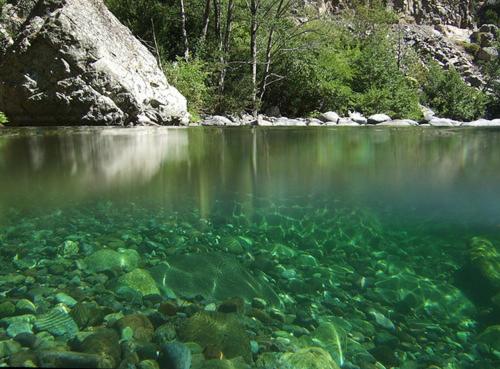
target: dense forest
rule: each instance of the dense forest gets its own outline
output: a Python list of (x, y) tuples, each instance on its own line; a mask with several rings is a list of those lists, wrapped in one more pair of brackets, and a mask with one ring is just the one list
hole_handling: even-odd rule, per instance
[[(432, 60), (423, 61), (412, 48), (405, 45), (398, 30), (399, 16), (381, 5), (381, 1), (358, 1), (356, 5), (337, 14), (321, 14), (315, 6), (294, 0), (195, 0), (187, 2), (183, 0), (106, 0), (110, 10), (156, 53), (169, 80), (187, 97), (190, 111), (195, 119), (201, 114), (237, 114), (243, 112), (277, 112), (289, 116), (313, 116), (318, 112), (332, 110), (345, 115), (349, 109), (368, 114), (383, 112), (395, 117), (420, 119), (419, 103), (430, 107), (442, 116), (462, 120), (469, 120), (484, 116), (498, 116), (499, 98), (499, 59), (480, 65), (487, 78), (487, 85), (478, 90), (466, 84), (455, 69), (445, 70)], [(499, 22), (494, 8), (477, 15), (480, 22)]]

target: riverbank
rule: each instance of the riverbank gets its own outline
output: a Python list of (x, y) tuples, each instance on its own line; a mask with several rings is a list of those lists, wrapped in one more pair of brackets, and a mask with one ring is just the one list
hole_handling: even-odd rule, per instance
[(313, 127), (349, 126), (353, 127), (360, 126), (401, 127), (500, 127), (500, 119), (480, 119), (472, 121), (464, 122), (446, 118), (442, 118), (430, 115), (420, 121), (408, 119), (393, 119), (389, 116), (385, 114), (377, 114), (367, 117), (357, 113), (350, 114), (350, 117), (342, 117), (334, 112), (327, 112), (320, 115), (319, 118), (299, 118), (273, 117), (264, 115), (260, 115), (256, 118), (250, 115), (243, 115), (239, 117), (233, 116), (206, 116), (199, 122), (189, 124), (192, 126), (230, 126), (295, 127), (315, 126)]

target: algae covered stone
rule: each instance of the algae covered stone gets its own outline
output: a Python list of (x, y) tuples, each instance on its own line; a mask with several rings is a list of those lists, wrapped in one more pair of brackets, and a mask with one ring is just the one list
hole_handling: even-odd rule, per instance
[(252, 275), (236, 257), (215, 252), (208, 254), (194, 254), (176, 255), (169, 258), (168, 262), (157, 265), (149, 270), (164, 295), (172, 291), (177, 295), (188, 298), (193, 298), (197, 296), (203, 296), (206, 300), (221, 301), (237, 296), (249, 301), (256, 297), (264, 298), (268, 303), (276, 305), (280, 304), (280, 299), (266, 279)]
[(251, 362), (251, 353), (250, 340), (246, 332), (237, 315), (203, 311), (196, 314), (189, 318), (180, 328), (178, 333), (181, 340), (185, 342), (193, 341), (202, 346), (204, 350), (219, 353), (221, 357), (232, 358), (240, 356), (244, 358), (246, 362)]
[(489, 327), (477, 337), (478, 341), (486, 344), (492, 348), (498, 351), (500, 351), (500, 325), (494, 325)]
[(143, 269), (137, 268), (130, 272), (125, 274), (118, 278), (115, 290), (118, 293), (126, 291), (127, 289), (139, 294), (142, 296), (153, 295), (160, 295), (160, 292), (157, 286), (155, 281), (152, 277), (149, 272)]
[(114, 271), (119, 270), (131, 271), (139, 265), (140, 257), (136, 250), (128, 249), (120, 249), (116, 251), (109, 249), (103, 249), (98, 251), (97, 251), (84, 259), (86, 269), (92, 272)]
[(280, 369), (340, 369), (327, 351), (317, 347), (307, 347), (293, 353), (284, 353), (279, 360), (280, 365)]
[(496, 247), (487, 239), (479, 237), (473, 237), (469, 244), (469, 254), (471, 263), (475, 266), (484, 278), (488, 281), (496, 288), (500, 290), (500, 253)]

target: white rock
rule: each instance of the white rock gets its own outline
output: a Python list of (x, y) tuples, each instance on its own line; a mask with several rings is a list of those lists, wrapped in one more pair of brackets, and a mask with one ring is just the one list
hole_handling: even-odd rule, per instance
[(273, 126), (273, 123), (270, 121), (266, 119), (261, 115), (259, 115), (256, 122), (258, 126)]
[(397, 127), (401, 127), (418, 126), (418, 122), (412, 120), (406, 119), (401, 119), (397, 120), (392, 120), (377, 124), (377, 126)]
[(324, 125), (324, 122), (318, 119), (312, 118), (310, 118), (306, 120), (306, 124), (309, 126), (320, 126)]
[(277, 126), (306, 126), (306, 121), (302, 119), (292, 119), (284, 117), (280, 117), (282, 118), (278, 118), (274, 121), (274, 125)]
[(336, 112), (330, 111), (322, 114), (321, 115), (322, 120), (326, 122), (331, 122), (338, 123), (340, 117)]
[(368, 120), (360, 113), (356, 112), (349, 112), (349, 118), (356, 123), (361, 124), (367, 124)]
[(353, 121), (349, 118), (340, 118), (340, 119), (337, 125), (340, 126), (359, 126), (360, 124)]
[(216, 115), (214, 116), (210, 116), (205, 119), (201, 122), (201, 125), (206, 126), (220, 126), (233, 125), (233, 122), (229, 119), (225, 117)]
[(435, 119), (435, 114), (431, 109), (421, 105), (420, 108), (426, 122), (430, 122), (434, 117)]
[(479, 120), (468, 122), (463, 123), (460, 127), (496, 127), (500, 126), (500, 119), (487, 120), (485, 119), (479, 119)]
[(442, 118), (434, 117), (429, 122), (430, 125), (434, 127), (456, 127), (461, 125), (461, 122), (454, 120), (446, 118)]
[(391, 120), (391, 117), (385, 114), (375, 114), (368, 117), (368, 124), (377, 124), (389, 121)]

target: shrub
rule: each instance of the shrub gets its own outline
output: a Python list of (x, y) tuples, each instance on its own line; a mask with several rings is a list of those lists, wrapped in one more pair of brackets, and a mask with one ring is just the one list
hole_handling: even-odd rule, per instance
[(9, 123), (8, 122), (8, 120), (5, 114), (1, 112), (0, 113), (0, 125), (5, 124)]
[(478, 44), (466, 42), (461, 42), (460, 45), (464, 48), (466, 52), (473, 56), (476, 56), (477, 52), (480, 50), (480, 46)]
[(186, 98), (188, 102), (188, 109), (195, 121), (200, 112), (205, 112), (208, 108), (211, 101), (211, 88), (206, 84), (210, 74), (206, 70), (206, 66), (204, 62), (200, 60), (194, 59), (188, 62), (179, 57), (175, 62), (168, 62), (164, 63), (164, 69), (169, 83), (176, 87)]
[(488, 100), (486, 95), (482, 92), (466, 84), (455, 69), (445, 70), (439, 66), (436, 62), (430, 62), (426, 79), (423, 84), (422, 89), (422, 103), (432, 108), (439, 115), (458, 120), (472, 120), (483, 116), (485, 111)]

